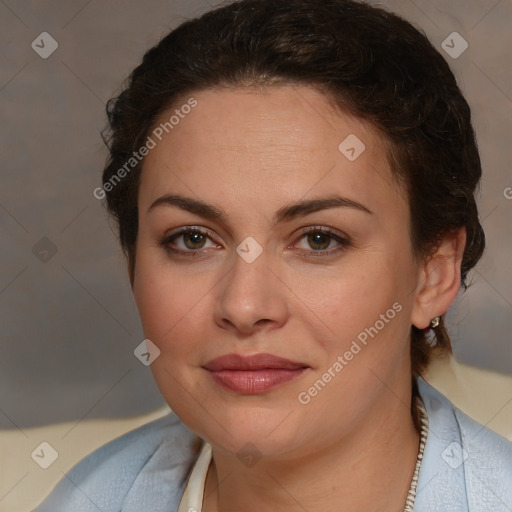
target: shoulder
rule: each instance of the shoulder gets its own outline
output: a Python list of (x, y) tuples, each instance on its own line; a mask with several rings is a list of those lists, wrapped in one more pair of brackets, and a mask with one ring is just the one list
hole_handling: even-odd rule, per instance
[[(168, 509), (170, 504), (179, 499), (189, 473), (201, 446), (202, 440), (187, 428), (173, 412), (165, 416), (140, 427), (102, 446), (83, 459), (66, 474), (50, 494), (34, 512), (62, 512), (71, 510), (75, 512), (120, 511), (143, 510), (148, 507), (155, 511)], [(156, 488), (156, 492), (143, 491), (145, 485)]]
[(449, 399), (419, 377), (418, 386), (429, 417), (429, 430), (417, 491), (418, 506), (414, 508), (415, 512), (444, 510), (470, 510), (476, 512), (492, 510), (503, 512), (512, 510), (512, 443), (495, 432), (475, 421), (455, 406)]

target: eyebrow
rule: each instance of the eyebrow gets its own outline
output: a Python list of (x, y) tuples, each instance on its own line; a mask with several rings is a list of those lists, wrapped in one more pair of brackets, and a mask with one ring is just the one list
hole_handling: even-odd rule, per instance
[[(306, 200), (302, 200), (285, 206), (276, 211), (273, 217), (273, 223), (277, 224), (284, 221), (287, 221), (319, 211), (332, 208), (341, 207), (345, 207), (352, 208), (373, 215), (375, 214), (365, 206), (357, 202), (341, 196), (328, 196), (328, 197)], [(167, 194), (156, 199), (149, 207), (147, 213), (160, 206), (174, 206), (202, 217), (229, 225), (228, 216), (225, 211), (215, 206), (199, 200), (175, 194)]]

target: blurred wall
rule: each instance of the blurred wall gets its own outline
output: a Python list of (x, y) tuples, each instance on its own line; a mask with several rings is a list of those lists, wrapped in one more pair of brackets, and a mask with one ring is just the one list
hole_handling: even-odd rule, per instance
[[(19, 429), (56, 422), (140, 414), (164, 404), (148, 368), (140, 363), (132, 352), (144, 338), (127, 279), (126, 267), (102, 205), (91, 193), (100, 183), (100, 173), (107, 154), (98, 132), (105, 126), (105, 102), (118, 91), (126, 75), (140, 62), (143, 53), (174, 26), (213, 7), (213, 0), (137, 1), (132, 0), (6, 1), (0, 3), (0, 41), (3, 48), (0, 74), (1, 150), (0, 227), (0, 429)], [(472, 277), (473, 286), (458, 300), (448, 315), (456, 356), (463, 362), (505, 373), (512, 373), (511, 341), (512, 321), (511, 223), (512, 219), (512, 77), (510, 60), (512, 0), (427, 0), (378, 2), (420, 26), (451, 65), (472, 108), (485, 172), (479, 204), (487, 239), (487, 252)]]

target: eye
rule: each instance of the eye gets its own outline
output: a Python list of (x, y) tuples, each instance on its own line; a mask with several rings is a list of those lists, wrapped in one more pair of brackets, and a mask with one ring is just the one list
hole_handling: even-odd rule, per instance
[[(206, 240), (212, 240), (207, 231), (197, 227), (183, 229), (173, 234), (164, 236), (159, 242), (159, 245), (163, 247), (170, 252), (177, 253), (189, 256), (195, 256), (201, 251), (209, 247), (205, 246)], [(216, 247), (214, 244), (210, 247)]]
[[(303, 241), (314, 250), (307, 250), (299, 249), (299, 252), (314, 257), (329, 255), (342, 250), (351, 245), (349, 238), (336, 233), (324, 227), (316, 226), (308, 229), (302, 232), (302, 236), (298, 239)], [(333, 249), (332, 245), (333, 241), (337, 243)]]

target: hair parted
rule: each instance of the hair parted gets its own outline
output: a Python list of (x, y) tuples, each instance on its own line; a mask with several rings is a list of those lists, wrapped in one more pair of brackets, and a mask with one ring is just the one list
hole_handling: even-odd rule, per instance
[[(483, 254), (485, 243), (474, 196), (481, 176), (481, 165), (468, 105), (447, 62), (420, 31), (399, 16), (354, 0), (241, 0), (215, 9), (181, 24), (144, 55), (142, 63), (133, 70), (123, 91), (107, 103), (109, 126), (104, 135), (110, 154), (103, 173), (104, 186), (145, 141), (159, 116), (182, 98), (202, 89), (221, 87), (260, 87), (284, 84), (310, 85), (317, 88), (344, 111), (370, 123), (381, 133), (389, 148), (389, 164), (408, 194), (411, 217), (410, 233), (413, 249), (418, 257), (426, 258), (445, 234), (465, 226), (467, 237), (461, 271), (462, 286), (467, 289), (466, 276)], [(135, 267), (135, 251), (138, 228), (137, 194), (143, 161), (106, 194), (108, 211), (117, 223), (121, 245), (128, 259), (131, 278)], [(442, 319), (434, 331), (435, 347), (424, 330), (411, 326), (411, 357), (413, 378), (424, 370), (434, 353), (451, 352), (450, 339)]]

